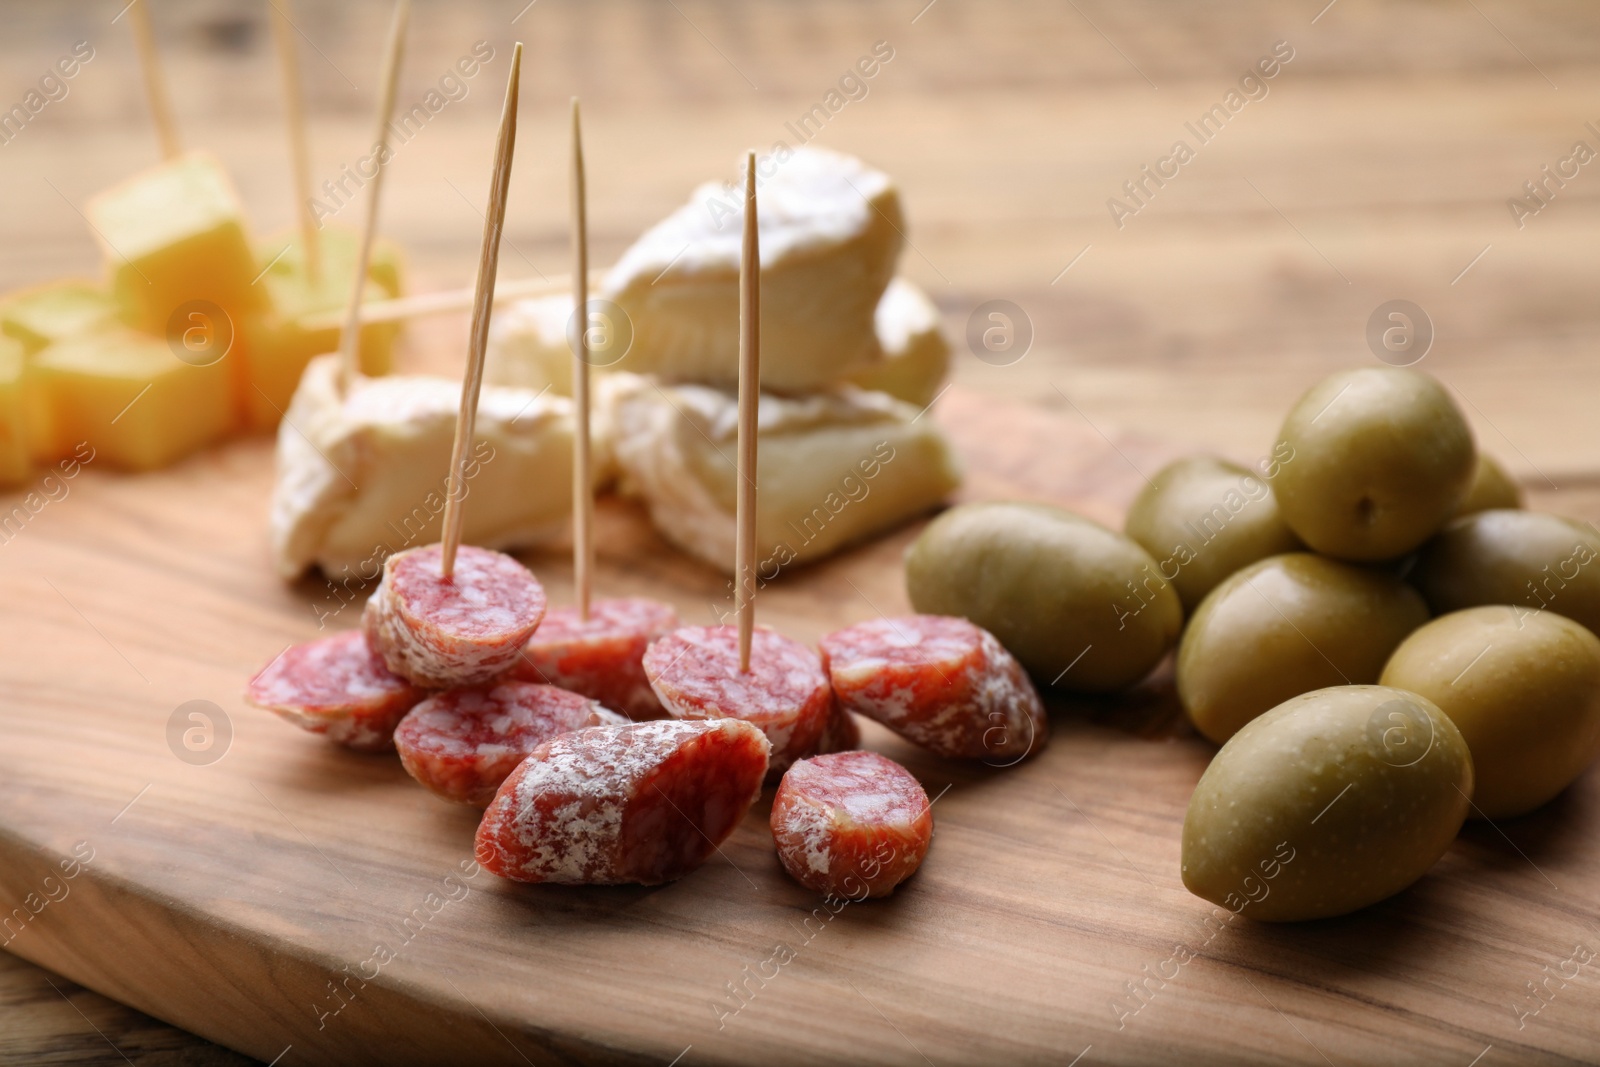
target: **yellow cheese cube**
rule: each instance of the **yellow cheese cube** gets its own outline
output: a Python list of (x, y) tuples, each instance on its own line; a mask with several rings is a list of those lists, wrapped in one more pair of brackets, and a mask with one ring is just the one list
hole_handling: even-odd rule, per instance
[(115, 321), (119, 307), (104, 286), (92, 281), (79, 279), (64, 279), (37, 286), (6, 296), (0, 303), (0, 333), (19, 341), (30, 354), (64, 338), (94, 331)]
[(152, 333), (165, 333), (175, 314), (197, 300), (214, 305), (236, 321), (265, 305), (264, 289), (253, 283), (259, 270), (246, 232), (237, 195), (221, 164), (207, 153), (193, 152), (138, 174), (90, 199), (85, 212), (110, 264), (113, 293), (133, 324)]
[[(306, 258), (299, 229), (276, 232), (261, 242), (257, 252), (260, 269), (268, 269), (268, 276), (281, 275), (303, 276), (307, 274)], [(320, 264), (324, 276), (348, 277), (353, 272), (358, 252), (359, 232), (351, 227), (329, 223), (319, 231)], [(381, 237), (373, 239), (368, 276), (382, 291), (380, 298), (398, 297), (402, 292), (404, 271), (403, 256), (398, 245)]]
[[(340, 273), (324, 273), (316, 286), (302, 273), (271, 271), (262, 278), (272, 301), (272, 310), (248, 320), (243, 335), (236, 344), (235, 385), (245, 428), (266, 431), (276, 427), (294, 394), (303, 371), (312, 358), (338, 349), (339, 327), (307, 328), (307, 319), (346, 307), (353, 258)], [(361, 371), (368, 376), (382, 376), (391, 372), (393, 347), (399, 323), (375, 323), (362, 328), (359, 349)], [(386, 295), (376, 282), (366, 283), (364, 300), (380, 300)]]
[(47, 465), (68, 455), (72, 450), (73, 443), (66, 440), (58, 422), (45, 377), (33, 358), (25, 357), (21, 383), (22, 409), (21, 423), (30, 454), (34, 462), (41, 465)]
[(24, 416), (25, 406), (24, 389), (25, 357), (22, 345), (14, 340), (0, 337), (0, 486), (11, 486), (26, 480), (31, 471), (30, 450)]
[[(87, 280), (67, 279), (38, 286), (9, 295), (0, 304), (0, 334), (17, 341), (29, 356), (57, 341), (97, 331), (115, 322), (120, 309), (103, 286)], [(34, 462), (45, 466), (69, 454), (72, 445), (62, 439), (55, 422), (53, 408), (43, 387), (41, 377), (29, 359), (25, 361), (21, 382), (23, 434)]]
[(179, 359), (165, 339), (115, 326), (95, 334), (62, 340), (33, 357), (52, 406), (61, 437), (75, 446), (86, 442), (100, 462), (125, 469), (146, 470), (162, 467), (225, 435), (233, 425), (230, 379), (227, 357), (200, 367)]

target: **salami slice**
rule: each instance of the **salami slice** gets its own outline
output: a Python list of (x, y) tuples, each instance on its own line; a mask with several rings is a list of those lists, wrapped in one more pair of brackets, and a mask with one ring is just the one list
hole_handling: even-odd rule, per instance
[(680, 626), (677, 612), (671, 605), (645, 598), (598, 599), (592, 603), (588, 620), (581, 620), (576, 607), (550, 610), (513, 668), (513, 677), (552, 684), (588, 696), (638, 722), (666, 717), (666, 712), (649, 684), (641, 660), (649, 644)]
[(422, 785), (443, 799), (486, 808), (504, 781), (537, 746), (557, 735), (599, 725), (624, 725), (628, 720), (584, 696), (554, 686), (517, 681), (504, 681), (490, 686), (458, 688), (435, 694), (414, 707), (395, 730), (394, 741), (405, 769)]
[(404, 679), (391, 673), (360, 631), (349, 631), (290, 647), (249, 680), (244, 697), (249, 703), (273, 712), (300, 727), (356, 751), (379, 752), (392, 750), (395, 725), (426, 695)]
[(538, 747), (503, 784), (484, 815), (476, 836), (477, 861), (495, 874), (517, 881), (571, 884), (659, 884), (682, 877), (703, 863), (732, 831), (759, 794), (771, 748), (763, 734), (747, 722), (725, 719), (693, 722), (668, 720), (589, 729), (557, 736)]
[(821, 650), (837, 700), (844, 707), (882, 723), (908, 739), (940, 755), (1009, 764), (1043, 748), (1048, 738), (1048, 722), (1040, 697), (1020, 665), (991, 634), (962, 618), (917, 615), (868, 621), (836, 632), (822, 639)]
[(738, 718), (758, 726), (772, 744), (771, 773), (774, 779), (796, 759), (815, 752), (831, 712), (832, 700), (828, 679), (815, 653), (805, 646), (763, 626), (754, 628), (749, 672), (738, 670), (738, 632), (735, 626), (683, 627), (653, 643), (644, 656), (643, 667), (652, 687), (671, 716), (681, 719)]
[(797, 761), (785, 774), (775, 796), (770, 822), (781, 864), (800, 883), (824, 895), (854, 899), (886, 896), (918, 869), (929, 847), (933, 830), (930, 801), (919, 782), (901, 765), (871, 751), (850, 751)]
[(364, 608), (363, 626), (373, 647), (379, 650), (390, 670), (424, 688), (449, 688), (485, 683), (508, 671), (546, 612), (546, 598), (542, 586), (521, 563), (502, 553), (466, 545), (459, 547), (452, 576), (446, 580), (441, 569), (442, 546), (435, 544), (393, 554), (384, 562), (383, 577)]

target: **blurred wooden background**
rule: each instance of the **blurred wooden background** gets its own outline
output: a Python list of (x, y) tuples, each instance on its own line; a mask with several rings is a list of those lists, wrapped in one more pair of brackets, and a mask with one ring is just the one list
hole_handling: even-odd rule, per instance
[[(1587, 164), (1519, 227), (1506, 203), (1584, 142), (1600, 152), (1600, 8), (1570, 0), (1333, 0), (1165, 3), (1154, 0), (829, 0), (817, 3), (720, 0), (418, 0), (399, 97), (402, 109), (420, 101), (482, 39), (496, 57), (399, 152), (387, 181), (382, 230), (408, 248), (414, 289), (470, 284), (509, 43), (526, 41), (522, 122), (501, 277), (566, 270), (565, 99), (584, 98), (594, 261), (608, 264), (641, 230), (680, 203), (698, 181), (728, 176), (741, 149), (799, 140), (789, 128), (882, 41), (894, 55), (814, 140), (867, 158), (900, 180), (911, 225), (903, 269), (938, 300), (958, 351), (956, 379), (972, 389), (1049, 407), (1105, 430), (1181, 441), (1248, 461), (1267, 452), (1283, 409), (1323, 372), (1370, 361), (1366, 321), (1382, 302), (1407, 298), (1427, 311), (1437, 336), (1420, 365), (1457, 389), (1483, 443), (1537, 493), (1584, 512), (1599, 511), (1600, 160)], [(88, 195), (157, 157), (121, 0), (0, 3), (0, 110), (11, 108), (76, 41), (89, 41), (95, 57), (0, 153), (0, 289), (98, 269), (94, 243), (78, 211)], [(211, 148), (231, 167), (258, 234), (291, 224), (293, 210), (266, 0), (144, 0), (152, 9), (185, 144)], [(184, 1064), (240, 1060), (0, 954), (0, 1062)], [(386, 3), (298, 1), (296, 9), (318, 182), (365, 153)], [(1106, 203), (1178, 139), (1281, 40), (1294, 59), (1120, 229)], [(1032, 322), (1033, 346), (1018, 363), (992, 367), (968, 353), (963, 338), (973, 308), (994, 298), (1015, 302)], [(410, 367), (459, 367), (466, 321), (457, 315), (417, 324), (404, 355)]]

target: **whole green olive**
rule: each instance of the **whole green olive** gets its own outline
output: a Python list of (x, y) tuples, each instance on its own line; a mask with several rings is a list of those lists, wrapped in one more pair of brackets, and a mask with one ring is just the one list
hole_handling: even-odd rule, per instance
[(1157, 560), (1159, 571), (1173, 582), (1186, 612), (1193, 611), (1208, 592), (1232, 573), (1263, 558), (1304, 548), (1282, 519), (1269, 483), (1248, 468), (1212, 456), (1194, 456), (1173, 462), (1158, 472), (1131, 504), (1123, 530)]
[(961, 616), (992, 632), (1042, 684), (1072, 691), (1109, 692), (1128, 686), (1145, 676), (1171, 647), (1182, 624), (1182, 607), (1172, 584), (1161, 576), (1154, 560), (1134, 541), (1081, 516), (1048, 505), (1027, 503), (970, 503), (953, 508), (935, 519), (910, 547), (906, 556), (906, 583), (911, 602), (917, 612)]
[(1436, 615), (1485, 604), (1519, 605), (1531, 609), (1546, 609), (1575, 620), (1600, 635), (1600, 533), (1591, 526), (1546, 513), (1498, 508), (1458, 518), (1424, 547), (1408, 579), (1421, 591)]
[(1511, 478), (1500, 464), (1490, 456), (1479, 452), (1473, 480), (1466, 495), (1455, 512), (1456, 517), (1492, 509), (1515, 509), (1523, 506), (1521, 489)]
[(1431, 700), (1458, 726), (1472, 753), (1477, 785), (1473, 798), (1475, 815), (1491, 819), (1521, 815), (1543, 805), (1567, 787), (1600, 754), (1600, 639), (1582, 626), (1555, 613), (1495, 605), (1467, 609), (1438, 618), (1417, 630), (1397, 648), (1384, 670), (1380, 683), (1411, 691)]
[(1179, 645), (1176, 679), (1179, 697), (1198, 730), (1213, 742), (1224, 743), (1249, 722), (1292, 696), (1333, 685), (1375, 683), (1393, 649), (1429, 617), (1423, 599), (1399, 578), (1385, 572), (1308, 553), (1292, 553), (1263, 560), (1234, 574), (1211, 592), (1191, 619)]
[(1340, 558), (1361, 561), (1387, 560), (1405, 554), (1433, 535), (1456, 510), (1472, 482), (1476, 454), (1469, 426), (1448, 393), (1433, 378), (1404, 368), (1370, 367), (1333, 374), (1308, 391), (1290, 411), (1280, 432), (1279, 447), (1292, 450), (1273, 485), (1285, 521), (1311, 549)]
[(1448, 848), (1467, 815), (1474, 777), (1471, 756), (1459, 729), (1428, 699), (1391, 687), (1360, 685), (1329, 688), (1297, 696), (1254, 720), (1223, 746), (1200, 779), (1188, 807), (1183, 828), (1182, 878), (1190, 892), (1232, 911), (1265, 921), (1299, 921), (1345, 914), (1389, 897), (1418, 880)]

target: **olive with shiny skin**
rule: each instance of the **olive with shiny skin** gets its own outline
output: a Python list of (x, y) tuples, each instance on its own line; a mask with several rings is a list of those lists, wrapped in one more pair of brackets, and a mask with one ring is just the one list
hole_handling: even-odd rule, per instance
[(1436, 615), (1481, 605), (1504, 604), (1551, 611), (1575, 620), (1600, 635), (1600, 531), (1589, 525), (1547, 513), (1497, 508), (1457, 519), (1425, 546), (1407, 579), (1419, 589)]
[(1467, 493), (1455, 513), (1457, 517), (1491, 509), (1515, 509), (1523, 507), (1522, 491), (1498, 462), (1480, 451), (1473, 480)]
[(1182, 834), (1182, 878), (1189, 891), (1228, 910), (1262, 921), (1301, 921), (1347, 914), (1396, 894), (1420, 878), (1448, 848), (1466, 818), (1474, 780), (1472, 757), (1461, 733), (1436, 705), (1410, 692), (1381, 686), (1359, 685), (1328, 688), (1296, 696), (1254, 720), (1223, 746), (1202, 776), (1188, 805)]
[(1203, 602), (1190, 621), (1178, 648), (1176, 683), (1182, 704), (1200, 733), (1221, 744), (1256, 717), (1293, 696), (1328, 686), (1375, 683), (1394, 648), (1429, 617), (1423, 599), (1399, 578), (1380, 570), (1306, 553), (1291, 553), (1263, 560), (1226, 579)]
[(1575, 780), (1600, 752), (1600, 639), (1582, 626), (1553, 612), (1528, 612), (1512, 606), (1496, 605), (1466, 609), (1435, 619), (1408, 637), (1395, 651), (1383, 673), (1380, 683), (1408, 690), (1432, 700), (1457, 725), (1472, 752), (1476, 778), (1473, 815), (1491, 819), (1519, 816), (1545, 804)]
[(1213, 456), (1193, 456), (1170, 463), (1153, 477), (1131, 505), (1123, 529), (1156, 559), (1161, 573), (1172, 581), (1187, 613), (1194, 610), (1209, 591), (1234, 572), (1261, 559), (1305, 547), (1283, 521), (1269, 483), (1252, 470)]
[(916, 612), (964, 617), (991, 632), (1045, 686), (1080, 692), (1111, 692), (1132, 684), (1147, 675), (1174, 643), (1182, 623), (1182, 607), (1171, 583), (1160, 576), (1155, 561), (1133, 540), (1081, 516), (1043, 503), (981, 503), (962, 504), (934, 519), (907, 551), (905, 571), (909, 598)]
[(1356, 561), (1380, 561), (1402, 556), (1427, 540), (1453, 515), (1470, 487), (1476, 467), (1475, 447), (1468, 423), (1443, 387), (1431, 377), (1407, 368), (1371, 367), (1335, 373), (1309, 390), (1289, 412), (1279, 435), (1279, 447), (1291, 449), (1293, 458), (1283, 464), (1273, 487), (1285, 521), (1306, 544), (1320, 553)]

